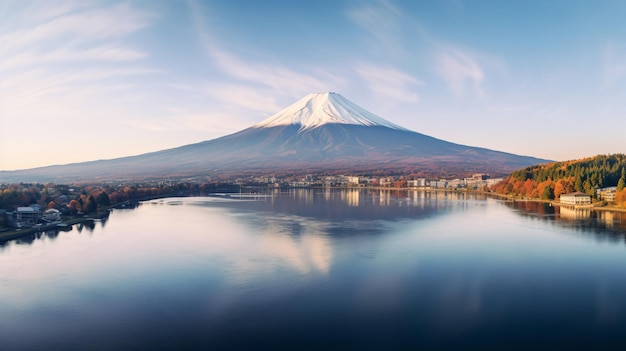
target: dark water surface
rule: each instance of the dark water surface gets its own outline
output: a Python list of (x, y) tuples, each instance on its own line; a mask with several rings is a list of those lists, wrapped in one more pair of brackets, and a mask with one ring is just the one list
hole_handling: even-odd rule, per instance
[(308, 190), (249, 198), (172, 198), (143, 203), (135, 209), (114, 210), (105, 222), (75, 228), (69, 232), (43, 234), (0, 244), (0, 350), (246, 349), (346, 349), (371, 350), (414, 349), (626, 349), (626, 216), (620, 213), (577, 211), (534, 203), (510, 203), (469, 195), (448, 193)]

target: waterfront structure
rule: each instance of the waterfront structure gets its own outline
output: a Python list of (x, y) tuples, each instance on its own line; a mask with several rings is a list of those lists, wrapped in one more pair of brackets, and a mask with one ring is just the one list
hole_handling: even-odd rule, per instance
[(57, 223), (61, 221), (61, 215), (60, 211), (52, 208), (47, 210), (43, 213), (42, 220), (43, 220), (50, 223)]
[(433, 188), (446, 188), (448, 185), (448, 181), (444, 179), (439, 179), (441, 180), (431, 180), (429, 183), (430, 187)]
[(379, 179), (379, 186), (383, 187), (387, 187), (391, 186), (392, 180), (392, 179), (388, 177), (384, 177)]
[(616, 197), (616, 191), (617, 187), (604, 187), (606, 188), (601, 188), (596, 190), (596, 193), (599, 199), (602, 200), (610, 202), (614, 202)]
[(348, 185), (359, 185), (359, 180), (360, 180), (358, 176), (347, 176), (346, 175), (345, 180)]
[(426, 179), (424, 178), (418, 178), (416, 179), (412, 179), (407, 181), (407, 187), (413, 188), (418, 187), (426, 187)]
[(18, 207), (15, 211), (11, 212), (7, 212), (7, 217), (10, 225), (14, 227), (29, 227), (34, 225), (39, 222), (41, 216), (41, 212), (37, 208), (29, 207)]
[(560, 195), (560, 202), (563, 204), (576, 205), (580, 205), (591, 204), (591, 196), (581, 192), (573, 192), (575, 193), (564, 194)]

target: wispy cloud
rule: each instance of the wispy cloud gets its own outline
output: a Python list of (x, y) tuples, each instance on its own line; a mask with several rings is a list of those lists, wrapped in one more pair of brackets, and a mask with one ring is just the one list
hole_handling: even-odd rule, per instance
[(98, 83), (109, 82), (118, 85), (117, 81), (121, 78), (125, 77), (158, 73), (157, 70), (142, 68), (121, 68), (93, 68), (64, 72), (51, 73), (41, 69), (35, 69), (24, 73), (18, 76), (11, 76), (7, 80), (0, 82), (0, 88), (3, 92), (2, 100), (4, 108), (15, 113), (18, 107), (26, 106), (33, 111), (40, 112), (39, 106), (45, 106), (45, 101), (41, 100), (47, 96), (63, 93), (65, 99), (71, 101), (73, 97), (83, 94), (90, 88), (95, 86), (104, 89), (110, 84), (102, 85)]
[[(248, 57), (244, 60), (238, 55), (223, 48), (210, 33), (208, 22), (204, 15), (207, 11), (198, 2), (189, 1), (190, 15), (194, 25), (200, 46), (204, 51), (205, 55), (224, 73), (230, 78), (245, 84), (249, 88), (230, 83), (223, 83), (221, 92), (216, 89), (214, 96), (222, 98), (223, 102), (238, 104), (245, 109), (264, 110), (276, 110), (275, 100), (261, 98), (261, 93), (253, 93), (253, 89), (271, 96), (287, 96), (291, 98), (299, 98), (311, 92), (320, 92), (333, 90), (342, 80), (318, 68), (307, 66), (299, 71), (280, 64), (271, 64)], [(241, 92), (245, 96), (252, 97), (252, 100), (247, 100), (242, 97), (233, 98), (228, 92)], [(215, 81), (211, 87), (215, 87), (220, 83)], [(316, 72), (314, 74), (306, 72)], [(263, 104), (267, 108), (262, 108)]]
[(181, 112), (168, 113), (157, 118), (153, 118), (148, 121), (130, 120), (124, 122), (124, 124), (135, 128), (158, 132), (187, 131), (202, 131), (215, 133), (219, 135), (232, 131), (233, 123), (239, 118), (235, 115), (224, 113), (203, 113), (180, 111)]
[[(138, 64), (120, 65), (120, 63), (134, 63), (147, 57), (148, 53), (126, 42), (127, 36), (147, 26), (153, 16), (147, 12), (135, 9), (125, 4), (94, 8), (90, 2), (67, 1), (59, 2), (52, 6), (43, 2), (35, 1), (13, 8), (13, 16), (24, 19), (10, 26), (0, 26), (0, 87), (2, 91), (0, 100), (6, 113), (17, 117), (25, 113), (29, 115), (40, 115), (40, 109), (48, 103), (42, 99), (63, 93), (67, 102), (72, 101), (69, 97), (86, 96), (87, 91), (94, 91), (93, 87), (99, 87), (106, 90), (109, 84), (120, 86), (120, 78), (158, 72)], [(0, 22), (5, 18), (0, 14)], [(115, 62), (115, 66), (105, 64)], [(27, 112), (28, 107), (33, 111)]]
[[(73, 0), (58, 0), (53, 2), (46, 0), (34, 0), (29, 2), (21, 13), (14, 14), (13, 18), (15, 18), (18, 22), (26, 24), (39, 22), (70, 13), (81, 9), (93, 7), (94, 3), (93, 1)], [(24, 3), (24, 1), (16, 0), (15, 4)], [(3, 3), (10, 3), (12, 0), (8, 0)]]
[(358, 65), (356, 71), (360, 77), (366, 81), (368, 88), (379, 95), (386, 96), (393, 99), (411, 103), (419, 102), (419, 96), (416, 91), (417, 86), (422, 84), (419, 80), (408, 74), (391, 67), (383, 67), (372, 65)]
[(201, 87), (201, 90), (211, 96), (225, 103), (245, 108), (252, 111), (265, 112), (276, 112), (281, 109), (277, 104), (274, 97), (263, 94), (256, 89), (250, 88), (244, 85), (236, 84), (217, 84), (207, 83)]
[(614, 44), (609, 44), (605, 46), (603, 53), (604, 77), (604, 85), (610, 86), (625, 78), (626, 78), (626, 54), (618, 50)]
[[(156, 18), (150, 11), (139, 9), (128, 3), (104, 3), (97, 1), (12, 1), (0, 2), (0, 112), (3, 125), (3, 140), (12, 145), (18, 144), (24, 120), (29, 120), (29, 133), (34, 140), (40, 140), (72, 130), (75, 135), (75, 126), (86, 125), (100, 127), (103, 135), (114, 135), (112, 131), (117, 119), (132, 118), (132, 108), (122, 107), (116, 103), (121, 99), (129, 99), (145, 94), (141, 82), (148, 76), (160, 74), (162, 70), (151, 68), (146, 64), (149, 52), (139, 47), (131, 36), (141, 30), (150, 26)], [(0, 169), (10, 169), (19, 167), (41, 165), (43, 150), (13, 149), (0, 160)], [(71, 143), (72, 138), (62, 138), (55, 141), (56, 153), (65, 155), (66, 161), (96, 158), (99, 150), (89, 150), (93, 155), (84, 155)], [(93, 139), (94, 144), (106, 141), (105, 137)]]
[(348, 17), (360, 27), (367, 32), (370, 37), (377, 43), (381, 45), (387, 50), (391, 50), (395, 52), (404, 50), (398, 39), (402, 37), (401, 33), (402, 31), (401, 24), (402, 12), (389, 1), (385, 0), (381, 0), (364, 5), (360, 2), (358, 7), (351, 9), (348, 13)]
[(448, 85), (451, 90), (458, 96), (464, 95), (468, 87), (479, 97), (485, 96), (482, 86), (485, 76), (484, 70), (472, 56), (457, 49), (445, 48), (439, 53), (436, 59), (438, 72)]
[(192, 93), (205, 100), (208, 99), (220, 101), (223, 107), (234, 106), (246, 109), (251, 111), (268, 113), (273, 112), (277, 112), (280, 108), (276, 103), (275, 97), (263, 94), (257, 89), (251, 88), (246, 85), (230, 83), (218, 83), (206, 81), (202, 81), (191, 85), (177, 84), (170, 85), (172, 88)]
[[(44, 52), (55, 48), (61, 43), (73, 47), (88, 47), (94, 43), (109, 39), (119, 39), (148, 25), (151, 16), (145, 12), (136, 10), (125, 4), (120, 4), (109, 8), (91, 9), (83, 10), (77, 13), (68, 8), (64, 16), (48, 18), (50, 16), (41, 16), (47, 20), (28, 27), (21, 27), (7, 33), (0, 34), (0, 40), (3, 44), (0, 48), (0, 53), (6, 54), (29, 50), (35, 47)], [(82, 9), (77, 6), (73, 10)]]
[[(402, 8), (393, 4), (391, 0), (378, 0), (365, 5), (361, 4), (348, 12), (348, 18), (365, 31), (376, 45), (373, 55), (379, 56), (383, 55), (393, 61), (397, 58), (405, 59), (411, 57), (411, 60), (419, 62), (424, 55), (434, 55), (436, 72), (442, 77), (451, 91), (457, 96), (463, 96), (469, 92), (479, 97), (486, 97), (484, 83), (486, 76), (483, 64), (487, 64), (497, 70), (502, 70), (504, 66), (500, 60), (489, 55), (477, 54), (468, 50), (464, 50), (445, 44), (434, 36), (424, 27), (416, 16), (406, 15)], [(413, 78), (399, 71), (372, 70), (368, 68), (359, 67), (358, 71), (361, 77), (370, 82), (378, 81), (377, 92), (394, 91), (396, 96), (403, 100), (410, 102), (416, 101), (418, 96), (413, 89), (417, 82)], [(397, 79), (399, 83), (394, 84), (393, 79)]]
[(53, 63), (83, 62), (87, 61), (114, 62), (133, 61), (143, 59), (149, 55), (145, 52), (131, 47), (120, 45), (104, 45), (102, 46), (79, 50), (71, 48), (61, 48), (52, 50), (41, 54), (34, 51), (26, 51), (7, 58), (0, 61), (0, 68), (4, 69), (8, 69), (26, 66), (32, 66)]
[(310, 75), (304, 74), (279, 65), (269, 65), (261, 63), (257, 63), (250, 60), (245, 61), (231, 53), (225, 51), (212, 44), (205, 43), (205, 48), (207, 53), (221, 69), (232, 77), (241, 80), (272, 88), (279, 93), (291, 95), (293, 97), (299, 97), (307, 93), (314, 92), (319, 92), (329, 90), (329, 84)]

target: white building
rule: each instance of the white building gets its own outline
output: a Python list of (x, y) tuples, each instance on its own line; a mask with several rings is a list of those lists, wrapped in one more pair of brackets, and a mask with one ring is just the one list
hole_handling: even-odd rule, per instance
[(382, 187), (390, 186), (392, 181), (391, 178), (380, 178), (379, 181), (379, 185)]
[(407, 187), (413, 188), (418, 187), (425, 187), (426, 185), (426, 179), (424, 178), (419, 178), (415, 179), (409, 180), (407, 182)]
[(359, 183), (359, 177), (357, 176), (346, 176), (345, 179), (348, 185), (358, 185)]
[(444, 188), (448, 185), (448, 181), (443, 179), (441, 180), (431, 180), (429, 184), (431, 188)]
[(590, 204), (591, 202), (591, 196), (581, 192), (576, 192), (574, 193), (564, 194), (560, 195), (560, 202), (564, 204), (577, 205), (581, 205)]
[(614, 202), (616, 197), (616, 191), (617, 187), (607, 187), (605, 188), (601, 188), (596, 190), (596, 195), (597, 193), (598, 198), (605, 201)]
[(35, 208), (31, 207), (18, 207), (16, 211), (8, 212), (7, 215), (10, 225), (17, 227), (27, 227), (32, 226), (38, 222), (40, 218), (41, 212)]
[(452, 179), (447, 182), (446, 185), (447, 188), (461, 188), (465, 186), (466, 184), (464, 180), (458, 179)]

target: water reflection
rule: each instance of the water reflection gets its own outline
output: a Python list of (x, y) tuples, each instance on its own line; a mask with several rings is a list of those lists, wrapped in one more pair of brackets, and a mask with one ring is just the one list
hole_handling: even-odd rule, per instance
[(617, 242), (626, 241), (626, 212), (622, 212), (584, 208), (577, 208), (566, 206), (553, 206), (547, 203), (528, 201), (505, 201), (501, 203), (510, 208), (515, 209), (517, 214), (524, 217), (542, 221), (568, 229), (572, 229), (578, 232), (593, 234), (598, 239), (606, 239), (613, 242)]
[[(247, 282), (263, 273), (281, 267), (304, 274), (318, 273), (327, 274), (332, 266), (335, 258), (333, 250), (345, 240), (352, 245), (351, 249), (360, 257), (367, 259), (375, 258), (377, 254), (375, 250), (359, 248), (357, 244), (372, 236), (408, 228), (414, 220), (429, 219), (486, 206), (486, 197), (457, 193), (410, 191), (395, 191), (355, 189), (344, 191), (324, 189), (296, 189), (266, 197), (200, 197), (184, 199), (183, 205), (205, 207), (223, 210), (228, 209), (227, 215), (246, 227), (254, 236), (239, 237), (236, 231), (229, 231), (229, 240), (246, 243), (246, 248), (253, 247), (255, 252), (249, 251), (232, 265), (237, 268), (229, 272), (230, 279)], [(259, 252), (263, 252), (262, 257), (253, 258)], [(351, 240), (356, 236), (360, 239), (356, 243)], [(269, 261), (264, 257), (273, 257)]]
[(353, 189), (345, 190), (317, 189), (293, 189), (283, 193), (276, 193), (272, 196), (243, 204), (236, 201), (227, 202), (219, 201), (196, 199), (196, 204), (210, 206), (228, 207), (238, 211), (246, 209), (252, 212), (277, 212), (330, 221), (357, 219), (362, 220), (398, 220), (404, 218), (425, 218), (444, 214), (451, 211), (466, 210), (476, 206), (485, 206), (486, 196), (473, 194), (410, 190), (401, 191)]
[(22, 237), (15, 239), (15, 243), (19, 245), (29, 245), (33, 243), (37, 238), (38, 240), (37, 233), (33, 233), (33, 234), (26, 235)]
[(560, 218), (569, 220), (574, 219), (587, 219), (591, 218), (591, 214), (592, 210), (588, 208), (577, 208), (571, 207), (561, 206), (554, 212), (559, 212)]
[(323, 229), (308, 228), (300, 233), (300, 237), (296, 237), (289, 235), (277, 235), (274, 229), (282, 230), (268, 226), (265, 232), (260, 233), (259, 247), (264, 253), (284, 262), (285, 263), (280, 265), (296, 270), (301, 273), (305, 274), (313, 272), (318, 272), (326, 274), (331, 266), (333, 257), (329, 238), (325, 234)]
[(610, 237), (602, 233), (610, 229), (623, 236), (623, 217), (619, 214), (597, 213), (571, 217), (561, 209), (538, 203), (505, 203), (472, 194), (416, 191), (352, 190), (347, 192), (319, 189), (253, 195), (163, 199), (146, 202), (136, 210), (115, 210), (107, 223), (85, 223), (69, 234), (40, 233), (19, 239), (29, 247), (14, 243), (2, 246), (0, 280), (0, 337), (6, 349), (300, 349), (304, 345), (316, 349), (467, 349), (509, 349), (513, 338), (521, 350), (550, 345), (562, 350), (571, 345), (585, 347), (623, 340), (623, 326), (626, 321), (626, 277), (624, 248), (579, 239), (571, 233), (584, 233), (583, 237)]
[[(241, 274), (255, 275), (260, 271), (266, 271), (281, 267), (297, 271), (304, 274), (315, 272), (327, 273), (331, 265), (333, 257), (329, 237), (332, 227), (330, 223), (322, 221), (313, 221), (305, 217), (280, 215), (272, 216), (260, 216), (247, 212), (233, 212), (229, 214), (239, 222), (247, 226), (247, 232), (255, 233), (253, 237), (247, 235), (238, 241), (244, 241), (254, 248), (254, 252), (242, 258), (238, 265), (247, 268), (237, 271)], [(250, 255), (254, 255), (261, 252), (263, 259), (250, 261)], [(266, 257), (271, 257), (271, 260), (265, 260)]]
[(355, 189), (351, 189), (346, 191), (341, 192), (341, 195), (342, 201), (346, 202), (348, 206), (359, 206), (360, 202), (359, 201), (359, 197), (360, 191)]

